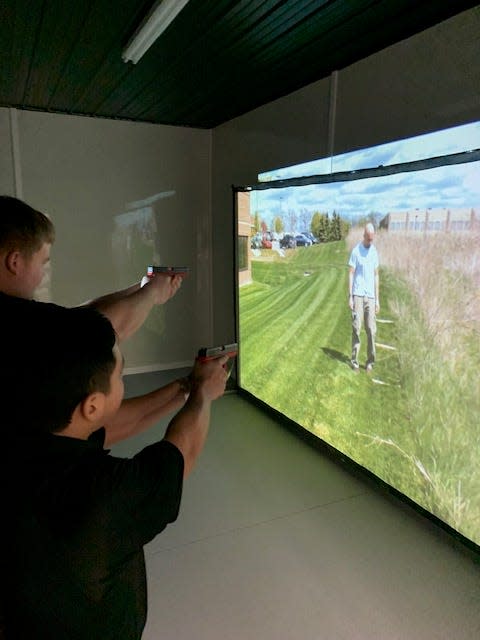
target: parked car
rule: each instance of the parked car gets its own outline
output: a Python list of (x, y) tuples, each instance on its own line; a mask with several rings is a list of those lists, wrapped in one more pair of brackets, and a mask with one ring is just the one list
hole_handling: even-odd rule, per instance
[(271, 249), (272, 247), (272, 241), (265, 235), (262, 239), (261, 243), (261, 247), (265, 249)]
[(300, 233), (305, 236), (311, 240), (312, 244), (316, 244), (318, 243), (318, 239), (313, 235), (313, 233), (306, 231)]
[(297, 234), (295, 237), (296, 245), (299, 246), (310, 246), (312, 245), (312, 241), (304, 235), (302, 234)]
[(296, 243), (294, 235), (286, 234), (279, 240), (280, 248), (285, 249), (289, 249), (294, 248), (296, 247)]
[(255, 234), (255, 235), (251, 237), (251, 248), (254, 249), (258, 249), (262, 248), (262, 238), (261, 234)]

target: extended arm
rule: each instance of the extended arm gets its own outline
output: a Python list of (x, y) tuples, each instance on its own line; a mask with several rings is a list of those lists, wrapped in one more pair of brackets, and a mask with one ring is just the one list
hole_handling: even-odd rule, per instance
[(229, 358), (225, 356), (206, 363), (196, 363), (192, 374), (192, 389), (186, 404), (170, 422), (164, 439), (174, 444), (181, 452), (184, 458), (184, 478), (190, 474), (197, 459), (203, 448), (209, 430), (211, 402), (223, 394), (228, 375), (223, 365)]
[(188, 389), (187, 380), (183, 379), (174, 381), (161, 388), (144, 395), (123, 400), (120, 408), (114, 418), (104, 425), (106, 432), (105, 445), (109, 446), (145, 431), (156, 423), (160, 419), (184, 406)]
[(182, 282), (182, 276), (176, 276), (158, 276), (151, 279), (142, 287), (139, 282), (126, 289), (100, 297), (85, 303), (96, 308), (110, 320), (121, 342), (130, 336), (143, 324), (154, 305), (165, 303), (176, 294)]

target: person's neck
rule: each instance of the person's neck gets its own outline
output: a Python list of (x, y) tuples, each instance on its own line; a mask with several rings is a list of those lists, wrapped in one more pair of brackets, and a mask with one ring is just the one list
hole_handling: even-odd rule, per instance
[(87, 440), (92, 433), (97, 430), (98, 427), (96, 425), (92, 426), (92, 424), (88, 422), (73, 420), (65, 428), (60, 431), (55, 432), (54, 435), (74, 438), (83, 440)]
[(0, 282), (0, 293), (13, 297), (28, 299), (20, 292), (14, 287)]

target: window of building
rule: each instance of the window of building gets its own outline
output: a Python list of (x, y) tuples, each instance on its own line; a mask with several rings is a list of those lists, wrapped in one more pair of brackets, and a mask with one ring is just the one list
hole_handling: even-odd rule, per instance
[(238, 237), (238, 267), (239, 271), (245, 271), (248, 267), (248, 236), (240, 235)]

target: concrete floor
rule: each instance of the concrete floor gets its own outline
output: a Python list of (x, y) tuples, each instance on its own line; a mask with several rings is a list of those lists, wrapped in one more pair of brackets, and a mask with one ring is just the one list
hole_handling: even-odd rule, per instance
[[(146, 547), (149, 594), (149, 614), (143, 640), (372, 640), (478, 640), (480, 636), (480, 559), (457, 543), (450, 536), (397, 499), (382, 494), (278, 425), (275, 420), (236, 394), (228, 394), (214, 404), (209, 440), (193, 474), (186, 482), (179, 519)], [(163, 435), (167, 420), (146, 433), (113, 448), (114, 455), (130, 455)], [(129, 395), (147, 392), (176, 373), (125, 377)]]

